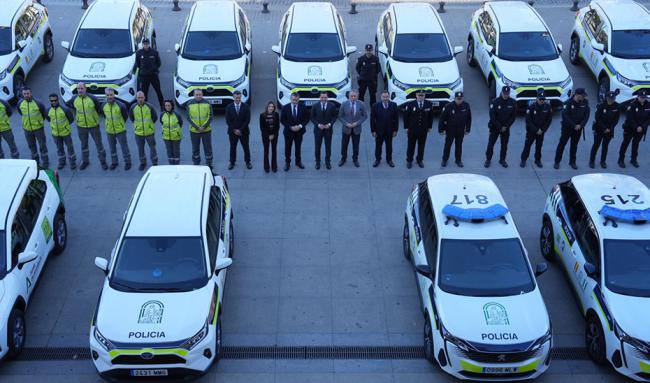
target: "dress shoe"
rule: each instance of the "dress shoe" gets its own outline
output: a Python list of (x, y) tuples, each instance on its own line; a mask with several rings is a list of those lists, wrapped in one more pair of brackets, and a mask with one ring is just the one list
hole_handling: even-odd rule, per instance
[(576, 163), (573, 162), (569, 164), (572, 169), (577, 170), (578, 168)]
[(360, 167), (360, 162), (359, 164), (358, 160), (353, 160), (353, 162), (354, 166), (358, 168)]
[(278, 169), (276, 168), (278, 167), (272, 167), (272, 172), (276, 173)]
[(232, 170), (234, 167), (235, 166), (234, 162), (229, 162), (228, 169), (228, 170)]
[(320, 162), (316, 162), (315, 167), (316, 170), (318, 170), (322, 167), (321, 166)]
[(79, 170), (84, 170), (89, 166), (89, 162), (85, 161), (81, 163), (79, 168), (81, 169)]
[(608, 168), (607, 167), (607, 165), (605, 161), (601, 161), (600, 164), (600, 166), (604, 169)]
[(424, 168), (424, 164), (423, 161), (417, 161), (417, 163), (420, 168)]
[(338, 162), (338, 166), (341, 167), (346, 163), (346, 160), (342, 159)]
[(554, 169), (558, 169), (560, 168), (560, 164), (556, 162), (557, 163), (554, 163), (553, 167)]
[(640, 167), (639, 162), (638, 164), (637, 160), (633, 160), (629, 162), (631, 163), (633, 167), (638, 168)]
[(73, 161), (70, 165), (70, 169), (73, 170), (75, 170), (77, 167), (76, 163), (74, 162)]
[(250, 161), (246, 163), (246, 168), (249, 170), (251, 170), (253, 167), (251, 162)]
[(543, 168), (543, 164), (542, 164), (541, 160), (536, 160), (535, 163), (537, 167), (538, 165), (538, 168)]
[(485, 168), (489, 168), (491, 164), (491, 161), (490, 160), (486, 160), (484, 163), (484, 166)]
[(126, 163), (124, 167), (124, 170), (127, 171), (131, 169), (132, 165), (131, 163)]
[(520, 160), (520, 166), (521, 168), (525, 168), (526, 164), (526, 161), (522, 160), (521, 162)]
[(296, 166), (301, 169), (304, 169), (305, 168), (303, 164), (301, 163), (303, 162), (296, 162)]
[(446, 160), (442, 160), (441, 165), (442, 167), (446, 167), (447, 166), (447, 162), (449, 161)]
[(411, 169), (412, 167), (412, 161), (407, 161), (407, 165), (406, 165), (408, 169)]
[(504, 160), (500, 160), (499, 163), (502, 167), (507, 168), (508, 168), (508, 163)]
[(138, 171), (142, 171), (146, 168), (146, 164), (140, 164), (138, 169), (140, 170)]
[(379, 166), (380, 162), (379, 160), (375, 160), (372, 166), (376, 168), (377, 167)]
[(285, 172), (289, 170), (290, 168), (290, 164), (288, 163), (286, 163), (284, 167), (284, 170)]
[(268, 167), (264, 167), (264, 171), (267, 173), (271, 172), (270, 171), (270, 168)]
[(331, 170), (331, 163), (330, 161), (326, 161), (326, 168), (329, 170)]
[(593, 169), (594, 167), (595, 169), (595, 164), (594, 160), (590, 160), (589, 163), (589, 167)]
[(618, 164), (620, 168), (624, 168), (626, 167), (625, 163), (623, 159), (619, 159), (618, 162)]
[(113, 163), (111, 164), (109, 169), (111, 170), (115, 170), (118, 166), (118, 163)]
[(60, 170), (64, 168), (65, 167), (65, 163), (59, 163), (57, 169)]
[(387, 164), (391, 167), (395, 167), (395, 165), (393, 161), (391, 160), (387, 160)]
[(459, 168), (463, 168), (464, 166), (463, 162), (461, 161), (457, 161), (455, 162), (456, 164)]

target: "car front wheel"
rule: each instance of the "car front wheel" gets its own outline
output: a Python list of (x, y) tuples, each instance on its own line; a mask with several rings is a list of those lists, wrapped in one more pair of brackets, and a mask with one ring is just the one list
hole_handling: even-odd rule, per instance
[(406, 260), (410, 260), (410, 243), (409, 230), (408, 223), (406, 217), (405, 218), (403, 233), (403, 253)]
[(48, 63), (52, 61), (54, 57), (54, 45), (53, 41), (52, 36), (50, 33), (46, 33), (44, 37), (43, 46), (44, 53), (43, 56), (43, 62)]
[(63, 214), (60, 213), (55, 216), (54, 223), (53, 231), (54, 241), (54, 245), (53, 254), (57, 255), (63, 252), (67, 245), (67, 224), (65, 218)]
[(585, 339), (587, 351), (591, 359), (596, 363), (602, 365), (606, 364), (606, 347), (603, 329), (598, 317), (594, 313), (588, 317), (586, 325)]
[(578, 37), (574, 36), (571, 40), (571, 42), (569, 54), (570, 62), (575, 65), (579, 65), (580, 63), (579, 53), (580, 47), (580, 41)]
[(434, 352), (433, 333), (431, 324), (428, 315), (425, 320), (424, 331), (424, 347), (425, 357), (429, 362), (434, 363), (435, 361)]
[(540, 232), (540, 248), (541, 252), (545, 259), (551, 262), (555, 262), (554, 245), (554, 236), (552, 224), (548, 218), (544, 218), (542, 228)]
[(15, 359), (21, 352), (24, 346), (26, 335), (26, 324), (23, 311), (17, 308), (15, 308), (11, 311), (7, 325), (7, 332), (8, 348), (7, 359)]
[(467, 50), (466, 56), (468, 64), (470, 67), (474, 67), (477, 65), (476, 60), (474, 54), (474, 43), (473, 39), (470, 38), (468, 41)]

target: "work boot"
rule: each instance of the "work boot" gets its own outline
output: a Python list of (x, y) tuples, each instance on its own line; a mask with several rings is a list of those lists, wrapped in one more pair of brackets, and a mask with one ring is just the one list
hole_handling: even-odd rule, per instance
[(115, 170), (118, 166), (118, 163), (113, 163), (111, 164), (109, 169), (111, 170)]
[(485, 160), (484, 165), (485, 168), (489, 168), (491, 164), (491, 161), (489, 160)]
[(499, 163), (502, 167), (507, 168), (508, 168), (508, 163), (504, 160), (500, 160)]
[(85, 170), (89, 165), (89, 162), (87, 161), (83, 161), (80, 165), (79, 169), (81, 170)]

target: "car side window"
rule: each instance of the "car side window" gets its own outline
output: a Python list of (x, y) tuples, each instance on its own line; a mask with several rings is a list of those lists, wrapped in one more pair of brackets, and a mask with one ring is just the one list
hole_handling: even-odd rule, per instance
[(46, 191), (46, 186), (44, 181), (38, 180), (34, 180), (29, 185), (26, 192), (21, 201), (18, 211), (20, 218), (28, 235), (30, 236), (36, 224), (44, 199)]
[(219, 220), (218, 215), (219, 217), (221, 213), (216, 202), (214, 197), (211, 191), (210, 195), (206, 230), (208, 249), (211, 270), (214, 270), (216, 263), (219, 240), (219, 232), (220, 230), (218, 225), (215, 225), (215, 221)]
[(12, 262), (11, 267), (17, 266), (19, 254), (25, 251), (26, 246), (29, 241), (29, 236), (25, 228), (18, 215), (16, 215), (12, 224), (11, 229), (11, 240)]
[(142, 41), (145, 24), (145, 20), (142, 9), (138, 9), (132, 26), (132, 35), (133, 37), (134, 45), (138, 50), (138, 44)]
[(427, 185), (424, 183), (420, 185), (419, 194), (419, 225), (422, 237), (423, 244), (427, 258), (428, 264), (432, 271), (432, 275), (435, 275), (437, 254), (437, 231), (434, 218)]
[(33, 15), (26, 10), (23, 14), (18, 20), (16, 24), (16, 31), (15, 29), (16, 37), (16, 41), (24, 40), (28, 38), (31, 32), (34, 21)]
[(582, 253), (586, 261), (593, 264), (598, 268), (600, 267), (600, 260), (599, 241), (594, 224), (587, 212), (583, 216), (579, 221), (577, 232), (577, 238), (579, 242)]
[(35, 34), (39, 27), (42, 15), (41, 14), (35, 7), (31, 6), (27, 8), (26, 13), (30, 14), (30, 18), (32, 21), (31, 25), (29, 27), (29, 32), (32, 36)]
[(492, 45), (490, 46), (495, 46), (496, 40), (496, 33), (493, 24), (492, 20), (488, 12), (483, 12), (479, 17), (479, 28), (487, 44)]
[(240, 9), (239, 11), (239, 30), (241, 43), (243, 48), (247, 42), (247, 33), (245, 21), (245, 17), (242, 11)]
[(281, 38), (280, 45), (281, 43), (281, 48), (284, 49), (284, 45), (286, 42), (287, 35), (288, 31), (288, 14), (285, 14), (283, 18), (281, 29)]
[(574, 231), (577, 231), (576, 226), (579, 225), (579, 221), (583, 216), (587, 212), (577, 193), (572, 184), (569, 183), (560, 184), (560, 188), (562, 195), (565, 208), (569, 217), (569, 221)]
[(385, 43), (389, 53), (390, 55), (392, 52), (392, 44), (394, 40), (394, 31), (392, 23), (392, 19), (390, 13), (389, 13), (385, 19), (384, 28)]
[(606, 25), (603, 25), (602, 27), (596, 36), (596, 40), (600, 43), (604, 45), (605, 49), (607, 49), (608, 45), (608, 33)]
[(592, 36), (596, 36), (601, 26), (601, 19), (596, 10), (592, 10), (587, 12), (584, 19), (584, 23), (587, 30)]

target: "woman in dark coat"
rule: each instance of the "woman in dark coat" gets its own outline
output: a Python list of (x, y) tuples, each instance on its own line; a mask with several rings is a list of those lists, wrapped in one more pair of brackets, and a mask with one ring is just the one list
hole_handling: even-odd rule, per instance
[[(277, 146), (279, 129), (280, 125), (279, 120), (279, 115), (276, 109), (275, 102), (269, 101), (264, 112), (260, 114), (259, 122), (264, 150), (263, 161), (264, 165), (264, 169), (267, 173), (271, 170), (277, 173)], [(269, 164), (269, 146), (271, 150), (271, 160)]]

